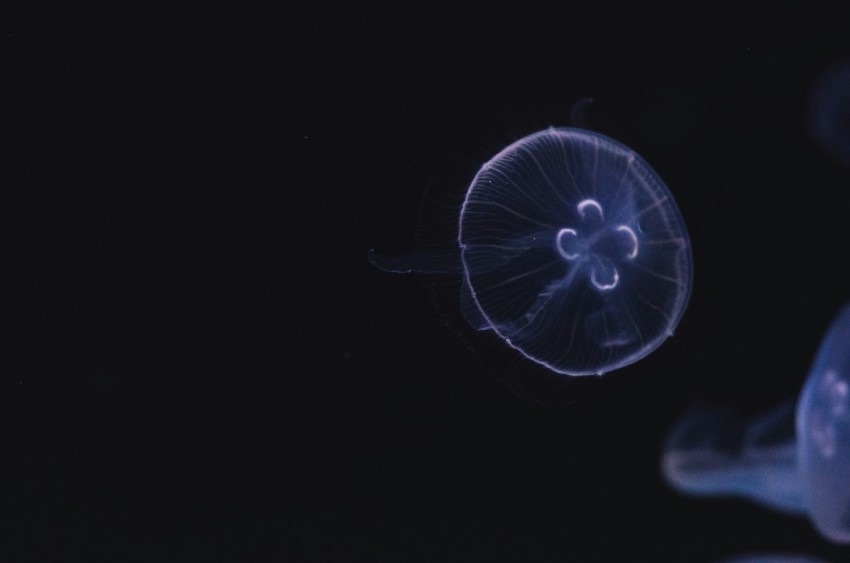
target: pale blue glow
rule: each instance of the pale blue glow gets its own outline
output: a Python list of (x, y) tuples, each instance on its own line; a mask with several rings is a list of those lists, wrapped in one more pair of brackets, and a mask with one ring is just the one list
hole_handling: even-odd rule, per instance
[(850, 63), (844, 63), (830, 68), (823, 73), (817, 81), (812, 94), (810, 112), (810, 130), (813, 136), (832, 157), (850, 167)]
[(806, 555), (794, 554), (782, 554), (776, 553), (770, 554), (767, 553), (763, 554), (754, 554), (742, 555), (724, 559), (716, 563), (827, 563), (823, 560)]
[(631, 364), (648, 355), (672, 334), (686, 308), (692, 285), (692, 263), (690, 241), (680, 213), (666, 185), (639, 155), (616, 141), (590, 131), (571, 128), (551, 128), (515, 141), (482, 166), (471, 183), (459, 215), (457, 248), (442, 254), (417, 254), (398, 258), (370, 254), (371, 263), (384, 270), (395, 272), (457, 273), (464, 277), (461, 305), (468, 322), (478, 330), (493, 330), (509, 345), (530, 359), (560, 373), (571, 375), (602, 374)]
[(694, 409), (679, 421), (671, 434), (663, 456), (662, 467), (668, 482), (685, 493), (704, 496), (740, 496), (781, 511), (808, 515), (820, 533), (834, 542), (850, 543), (850, 304), (839, 312), (825, 336), (796, 405), (788, 402), (753, 420), (736, 420), (729, 411)]
[(850, 542), (850, 394), (850, 308), (848, 304), (839, 314), (831, 326), (820, 349), (811, 372), (803, 388), (797, 410), (798, 458), (803, 479), (802, 488), (804, 499), (816, 528), (831, 539), (845, 543)]
[(697, 408), (693, 409), (679, 420), (669, 438), (663, 458), (663, 471), (669, 483), (687, 493), (700, 496), (741, 496), (783, 512), (804, 514), (806, 510), (801, 492), (797, 464), (797, 450), (794, 438), (794, 403), (786, 402), (754, 420), (742, 420), (729, 410)]

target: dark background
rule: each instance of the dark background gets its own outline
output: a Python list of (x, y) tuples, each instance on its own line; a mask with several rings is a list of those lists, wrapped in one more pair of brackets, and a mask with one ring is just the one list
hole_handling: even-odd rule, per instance
[[(667, 489), (658, 467), (666, 431), (693, 401), (729, 404), (754, 413), (798, 392), (828, 320), (850, 296), (847, 219), (850, 208), (850, 170), (831, 159), (807, 134), (808, 98), (817, 77), (830, 64), (850, 59), (850, 10), (844, 2), (820, 0), (783, 5), (760, 1), (721, 11), (707, 3), (679, 3), (674, 11), (585, 1), (470, 8), (362, 3), (346, 8), (289, 5), (150, 10), (140, 3), (92, 13), (46, 11), (30, 18), (7, 17), (2, 24), (0, 81), (4, 174), (5, 317), (11, 325), (2, 364), (0, 557), (6, 561), (620, 561), (709, 561), (747, 551), (795, 551), (843, 561), (850, 553), (821, 539), (805, 519), (781, 516), (737, 500), (690, 500)], [(367, 249), (413, 250), (424, 192), (449, 201), (462, 193), (479, 166), (507, 143), (550, 125), (570, 125), (570, 107), (588, 95), (587, 125), (632, 147), (656, 169), (677, 199), (692, 238), (696, 273), (692, 299), (675, 337), (635, 366), (553, 388), (540, 371), (463, 329), (447, 302), (445, 282), (381, 273), (366, 262)]]

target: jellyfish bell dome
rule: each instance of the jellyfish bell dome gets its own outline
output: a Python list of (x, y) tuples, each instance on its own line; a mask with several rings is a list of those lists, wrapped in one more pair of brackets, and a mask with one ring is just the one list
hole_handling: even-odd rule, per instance
[(686, 308), (692, 286), (693, 268), (689, 238), (681, 215), (669, 190), (644, 160), (629, 148), (598, 133), (576, 128), (550, 128), (517, 140), (480, 167), (467, 191), (458, 219), (457, 247), (450, 255), (418, 254), (402, 257), (369, 256), (373, 264), (382, 269), (395, 272), (459, 273), (463, 278), (461, 304), (466, 320), (476, 329), (493, 331), (524, 356), (562, 375), (599, 375), (634, 363), (653, 351), (672, 334)]
[(575, 375), (600, 374), (631, 364), (653, 351), (673, 332), (686, 307), (692, 284), (692, 260), (688, 234), (672, 195), (656, 173), (634, 151), (598, 133), (578, 129), (552, 128), (515, 141), (483, 166), (474, 179), (461, 210), (459, 243), (468, 287), (486, 322), (513, 347), (528, 357), (560, 373)]
[(798, 448), (797, 457), (801, 475), (802, 493), (812, 521), (822, 534), (837, 542), (850, 543), (850, 304), (847, 304), (838, 314), (826, 333), (797, 404), (796, 419)]

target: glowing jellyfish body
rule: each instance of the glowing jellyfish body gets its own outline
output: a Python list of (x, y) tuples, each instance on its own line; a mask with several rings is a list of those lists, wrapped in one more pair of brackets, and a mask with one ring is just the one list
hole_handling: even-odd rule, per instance
[(772, 508), (791, 513), (807, 514), (822, 535), (835, 542), (850, 543), (850, 306), (845, 306), (828, 330), (796, 406), (786, 403), (753, 421), (732, 422), (719, 411), (694, 411), (680, 421), (672, 433), (663, 457), (663, 469), (668, 482), (685, 493), (708, 496), (723, 495), (742, 496)]
[(813, 521), (821, 533), (835, 541), (846, 543), (850, 542), (850, 304), (839, 313), (831, 326), (822, 344), (810, 374), (803, 388), (797, 408), (797, 420), (798, 458), (804, 500)]
[[(692, 262), (689, 238), (680, 213), (668, 189), (654, 171), (634, 151), (600, 134), (574, 128), (551, 128), (515, 141), (482, 166), (469, 187), (460, 213), (457, 255), (460, 259), (458, 269), (463, 276), (466, 318), (475, 328), (492, 330), (525, 356), (559, 373), (571, 375), (600, 374), (629, 365), (655, 350), (672, 333), (686, 308), (692, 284)], [(419, 255), (401, 258), (372, 257), (373, 264), (388, 271), (451, 271), (446, 258)]]

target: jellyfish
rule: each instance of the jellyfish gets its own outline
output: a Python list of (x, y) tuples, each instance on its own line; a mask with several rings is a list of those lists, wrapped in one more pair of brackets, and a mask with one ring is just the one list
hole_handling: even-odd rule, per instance
[(741, 555), (723, 559), (717, 563), (827, 563), (821, 559), (815, 558), (807, 555), (786, 553), (761, 553), (757, 554), (753, 554)]
[(700, 496), (739, 496), (785, 513), (807, 515), (819, 533), (833, 542), (850, 544), (850, 303), (838, 313), (828, 329), (797, 401), (787, 401), (750, 421), (738, 419), (726, 409), (693, 409), (678, 422), (671, 434), (662, 457), (662, 470), (668, 482), (684, 493)]
[(815, 139), (832, 157), (846, 165), (850, 166), (850, 61), (835, 66), (825, 71), (816, 83), (811, 96), (810, 115), (810, 132)]
[(462, 275), (461, 308), (468, 323), (477, 330), (490, 330), (527, 358), (561, 374), (576, 376), (606, 373), (631, 364), (651, 353), (672, 335), (685, 310), (691, 292), (693, 271), (690, 241), (683, 218), (667, 186), (635, 151), (601, 134), (582, 129), (553, 127), (523, 138), (506, 147), (481, 167), (468, 189), (459, 213), (456, 246), (448, 251), (385, 257), (370, 251), (370, 261), (380, 269), (392, 272), (415, 272)]

